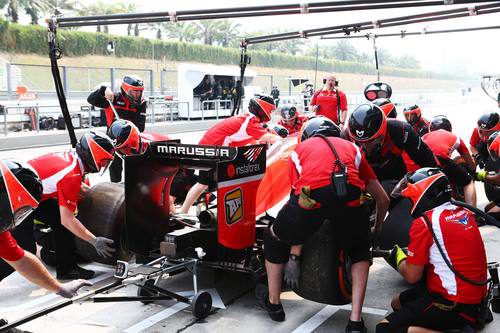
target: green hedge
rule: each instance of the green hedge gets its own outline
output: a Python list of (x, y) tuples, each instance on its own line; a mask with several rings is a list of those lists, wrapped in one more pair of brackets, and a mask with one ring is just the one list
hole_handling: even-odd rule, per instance
[[(102, 33), (92, 33), (77, 31), (67, 31), (60, 29), (57, 35), (65, 56), (107, 55), (107, 43), (111, 38), (116, 40), (116, 55), (120, 57), (143, 58), (152, 58), (152, 43), (154, 43), (155, 56), (165, 56), (168, 60), (183, 61), (193, 61), (220, 64), (239, 64), (240, 53), (238, 49), (170, 41), (159, 41), (143, 38), (123, 36), (112, 36)], [(0, 18), (0, 49), (12, 53), (34, 53), (44, 55), (48, 54), (47, 35), (47, 29), (41, 26), (12, 24)], [(252, 61), (252, 65), (275, 68), (315, 69), (316, 61), (314, 57), (294, 56), (283, 53), (263, 51), (249, 51)], [(326, 59), (318, 59), (318, 69), (322, 71), (368, 74), (376, 74), (374, 66), (370, 64)], [(460, 77), (452, 75), (438, 74), (428, 71), (386, 67), (380, 68), (384, 75), (407, 77), (444, 79), (456, 79)]]

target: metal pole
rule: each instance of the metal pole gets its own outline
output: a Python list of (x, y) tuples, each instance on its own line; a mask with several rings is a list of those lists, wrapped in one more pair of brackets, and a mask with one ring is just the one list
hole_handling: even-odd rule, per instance
[(63, 86), (65, 94), (66, 94), (68, 98), (69, 96), (68, 82), (67, 77), (67, 68), (66, 66), (62, 66), (63, 82)]
[(164, 69), (160, 71), (160, 92), (163, 96), (165, 94), (164, 89), (165, 80), (164, 75), (166, 75), (166, 73), (165, 69)]
[(152, 70), (150, 70), (150, 87), (151, 85), (150, 92), (151, 96), (155, 95), (154, 94), (154, 71)]
[(291, 96), (291, 76), (287, 77), (289, 78), (288, 82), (289, 80), (288, 86), (289, 90), (288, 88), (289, 96)]
[(314, 85), (314, 90), (316, 90), (317, 82), (318, 63), (319, 51), (319, 47), (317, 42), (316, 45), (316, 51), (315, 68)]
[(6, 81), (7, 87), (8, 97), (9, 101), (12, 97), (12, 80), (11, 65), (10, 63), (6, 63), (6, 75), (7, 83)]
[(380, 75), (379, 66), (378, 55), (376, 43), (376, 37), (374, 34), (373, 39), (373, 44), (374, 52), (375, 62), (377, 74), (377, 82), (380, 82)]
[(114, 84), (115, 86), (114, 80), (115, 82), (115, 68), (110, 68), (110, 72), (111, 88), (112, 91), (115, 91), (115, 87)]

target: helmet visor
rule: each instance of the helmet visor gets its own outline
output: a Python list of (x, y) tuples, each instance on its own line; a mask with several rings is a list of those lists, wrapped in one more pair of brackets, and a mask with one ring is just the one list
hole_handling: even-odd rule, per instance
[[(101, 176), (107, 171), (111, 164), (113, 160), (114, 159), (104, 159), (106, 160), (101, 160), (101, 163), (99, 167), (100, 167), (99, 172), (99, 176)], [(115, 155), (119, 156), (115, 158), (121, 158), (121, 156), (117, 154)]]
[(393, 198), (398, 198), (402, 196), (402, 192), (407, 188), (408, 184), (408, 177), (406, 174), (397, 184), (392, 191), (390, 195)]

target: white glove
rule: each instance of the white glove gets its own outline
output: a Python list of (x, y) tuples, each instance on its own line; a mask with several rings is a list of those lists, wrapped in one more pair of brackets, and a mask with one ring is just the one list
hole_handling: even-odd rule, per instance
[(105, 257), (111, 257), (115, 251), (114, 247), (109, 246), (114, 243), (114, 241), (110, 239), (103, 237), (96, 237), (90, 240), (89, 241), (89, 242), (95, 249), (98, 254), (99, 255)]
[(77, 295), (77, 292), (81, 287), (86, 286), (92, 286), (92, 283), (89, 281), (81, 279), (80, 279), (68, 282), (61, 285), (61, 289), (57, 292), (57, 295), (67, 298), (71, 298)]

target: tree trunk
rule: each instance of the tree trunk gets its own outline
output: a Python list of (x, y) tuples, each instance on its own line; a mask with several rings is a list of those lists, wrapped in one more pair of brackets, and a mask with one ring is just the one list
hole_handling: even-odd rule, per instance
[(134, 36), (138, 37), (140, 32), (139, 28), (139, 24), (135, 24), (134, 29)]
[(132, 26), (132, 24), (128, 24), (127, 27), (127, 36), (131, 36)]

